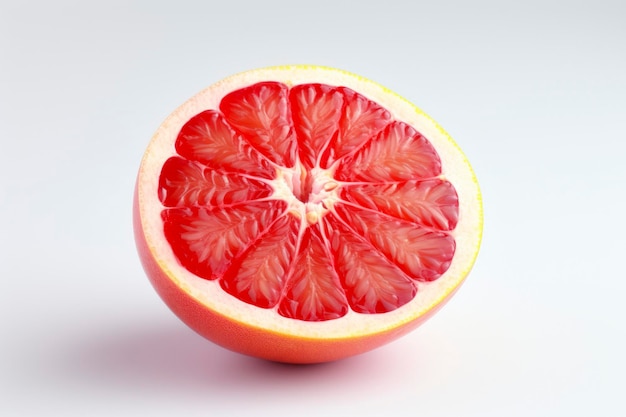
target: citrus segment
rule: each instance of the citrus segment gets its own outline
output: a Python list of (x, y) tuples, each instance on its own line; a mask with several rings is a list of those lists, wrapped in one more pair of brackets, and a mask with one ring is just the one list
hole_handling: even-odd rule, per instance
[(344, 98), (339, 90), (326, 85), (316, 84), (295, 85), (290, 92), (290, 98), (293, 120), (298, 139), (298, 154), (301, 162), (308, 170), (321, 165), (322, 153), (326, 150), (336, 134)]
[(261, 158), (257, 151), (228, 125), (221, 114), (211, 109), (200, 113), (190, 119), (181, 129), (175, 144), (176, 150), (179, 155), (190, 160), (199, 162), (210, 168), (271, 178), (274, 174), (274, 170), (269, 163)]
[(382, 313), (394, 310), (410, 301), (416, 295), (417, 287), (405, 273), (360, 235), (340, 224), (334, 224), (330, 237), (332, 250), (335, 254), (335, 266), (347, 295), (350, 306), (357, 313)]
[(425, 180), (413, 180), (397, 182), (356, 184), (347, 184), (342, 187), (341, 199), (359, 206), (384, 213), (397, 218), (439, 230), (451, 230), (455, 228), (458, 221), (459, 208), (458, 203), (458, 196), (455, 189), (449, 181), (437, 178)]
[(266, 233), (260, 234), (239, 258), (233, 260), (232, 264), (225, 273), (221, 283), (223, 289), (241, 300), (262, 308), (270, 308), (276, 306), (281, 297), (290, 266), (295, 253), (297, 237), (300, 221), (292, 216), (281, 216), (268, 228)]
[(260, 199), (271, 195), (272, 191), (271, 187), (265, 183), (254, 179), (226, 172), (221, 172), (178, 157), (172, 157), (166, 161), (161, 172), (159, 188), (159, 197), (165, 207), (180, 207), (203, 206), (221, 207), (237, 203)]
[(234, 206), (213, 208), (203, 207), (165, 209), (162, 213), (165, 236), (180, 262), (191, 272), (205, 279), (215, 279), (222, 276), (233, 259), (244, 251), (249, 243), (253, 241), (270, 226), (275, 218), (285, 212), (285, 204), (280, 202), (267, 203), (247, 202)]
[(231, 93), (221, 100), (220, 109), (231, 126), (243, 134), (246, 140), (250, 143), (271, 161), (280, 166), (292, 167), (295, 161), (295, 152), (296, 140), (291, 119), (288, 97), (288, 89), (284, 84), (273, 82), (262, 82)]
[(430, 143), (420, 134), (408, 125), (397, 121), (387, 125), (385, 129), (365, 143), (355, 154), (345, 158), (337, 167), (336, 178), (343, 181), (362, 181), (381, 182), (435, 177), (441, 173), (441, 164), (437, 153)]
[(346, 205), (336, 205), (337, 219), (354, 233), (365, 237), (370, 245), (398, 266), (414, 279), (422, 281), (431, 281), (440, 277), (449, 267), (455, 252), (455, 240), (450, 234), (428, 229), (378, 213)]
[(344, 106), (341, 110), (341, 112), (336, 139), (330, 145), (327, 159), (322, 162), (322, 167), (327, 168), (337, 160), (353, 152), (371, 138), (390, 122), (391, 116), (389, 112), (378, 104), (368, 99), (362, 95), (348, 88), (339, 88), (344, 97)]
[(305, 229), (300, 240), (300, 248), (291, 268), (283, 299), (277, 312), (285, 317), (308, 321), (319, 321), (336, 319), (345, 315), (348, 310), (348, 305), (340, 285), (338, 276), (326, 245), (326, 240), (321, 236), (318, 226), (316, 225)]
[[(206, 336), (234, 350), (278, 360), (305, 362), (326, 360), (364, 351), (408, 331), (432, 314), (458, 287), (472, 266), (480, 240), (481, 210), (478, 189), (470, 167), (449, 137), (420, 111), (386, 90), (350, 74), (316, 67), (286, 67), (246, 73), (215, 85), (186, 104), (158, 132), (145, 156), (137, 183), (135, 222), (138, 247), (149, 275), (160, 294), (183, 319)], [(263, 343), (279, 341), (279, 346), (256, 346), (246, 341), (237, 346), (238, 334), (254, 335)], [(306, 350), (301, 361), (293, 346)], [(333, 354), (333, 342), (343, 347)], [(220, 329), (235, 333), (229, 336)]]

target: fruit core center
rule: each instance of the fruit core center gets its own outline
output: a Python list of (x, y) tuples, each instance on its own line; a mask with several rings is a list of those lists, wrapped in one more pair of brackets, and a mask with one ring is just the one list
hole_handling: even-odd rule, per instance
[(298, 163), (292, 168), (279, 168), (276, 177), (273, 181), (274, 197), (279, 198), (287, 202), (289, 206), (289, 212), (298, 217), (305, 220), (309, 225), (314, 224), (329, 211), (332, 206), (339, 198), (339, 184), (333, 178), (331, 170), (324, 169), (317, 167), (308, 170)]

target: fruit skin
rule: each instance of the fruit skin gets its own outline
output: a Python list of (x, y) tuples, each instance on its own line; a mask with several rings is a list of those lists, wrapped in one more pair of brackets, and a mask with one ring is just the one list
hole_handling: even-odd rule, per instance
[(377, 334), (356, 336), (339, 339), (323, 339), (301, 338), (275, 333), (233, 320), (214, 311), (195, 300), (182, 289), (175, 285), (167, 274), (159, 265), (148, 246), (141, 224), (137, 187), (135, 187), (133, 206), (133, 229), (138, 253), (144, 269), (151, 283), (164, 302), (182, 321), (199, 334), (217, 344), (232, 351), (276, 362), (299, 364), (308, 364), (334, 361), (367, 352), (390, 342), (413, 330), (439, 310), (452, 296), (458, 288), (447, 295), (437, 306), (415, 320)]

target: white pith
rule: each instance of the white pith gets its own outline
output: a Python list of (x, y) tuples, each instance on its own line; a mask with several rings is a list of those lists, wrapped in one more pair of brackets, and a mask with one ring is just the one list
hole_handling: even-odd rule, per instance
[[(321, 218), (327, 214), (334, 203), (339, 200), (338, 192), (340, 189), (339, 185), (333, 178), (332, 173), (332, 169), (324, 169), (317, 167), (313, 168), (308, 174), (298, 160), (293, 168), (288, 168), (284, 167), (277, 169), (276, 178), (268, 182), (274, 191), (271, 198), (283, 200), (288, 204), (288, 212), (299, 218), (304, 220), (308, 224), (315, 224)], [(307, 174), (312, 178), (312, 184), (311, 191), (306, 201), (301, 201), (296, 195), (295, 190), (299, 189)]]
[[(210, 86), (177, 109), (158, 129), (148, 147), (141, 165), (137, 188), (141, 222), (148, 246), (159, 265), (175, 284), (207, 307), (235, 320), (271, 331), (300, 337), (321, 338), (343, 338), (385, 331), (417, 318), (434, 308), (463, 281), (474, 263), (480, 243), (482, 227), (482, 209), (479, 189), (470, 165), (456, 144), (434, 121), (413, 105), (386, 89), (368, 80), (342, 71), (322, 67), (290, 66), (255, 70), (236, 75)], [(393, 118), (411, 125), (433, 144), (442, 161), (442, 176), (453, 184), (459, 197), (459, 221), (452, 234), (456, 242), (456, 252), (449, 269), (438, 279), (429, 283), (418, 283), (418, 294), (412, 301), (392, 312), (381, 314), (360, 314), (349, 311), (347, 315), (339, 319), (320, 322), (306, 322), (282, 317), (273, 309), (262, 309), (239, 300), (224, 291), (217, 282), (202, 279), (190, 273), (179, 263), (164, 236), (161, 215), (163, 208), (158, 198), (158, 180), (163, 163), (175, 153), (174, 143), (179, 130), (191, 117), (204, 110), (218, 108), (220, 100), (231, 91), (265, 80), (280, 81), (290, 86), (303, 83), (320, 83), (351, 88), (389, 110)], [(311, 173), (314, 177), (312, 191), (308, 202), (300, 201), (293, 192), (301, 178), (297, 165), (291, 169), (280, 169), (271, 184), (274, 190), (273, 196), (287, 201), (291, 212), (311, 225), (326, 213), (338, 197), (338, 188), (332, 177), (332, 172), (323, 170)]]

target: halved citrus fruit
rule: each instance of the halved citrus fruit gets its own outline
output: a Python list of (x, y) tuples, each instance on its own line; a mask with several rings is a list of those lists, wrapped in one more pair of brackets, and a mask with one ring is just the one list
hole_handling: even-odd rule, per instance
[(232, 76), (207, 88), (177, 109), (158, 129), (148, 147), (139, 170), (134, 201), (134, 226), (138, 251), (147, 274), (162, 299), (188, 325), (207, 338), (231, 350), (275, 361), (302, 363), (330, 361), (368, 351), (409, 332), (433, 314), (455, 292), (470, 270), (478, 253), (482, 230), (482, 211), (480, 193), (473, 171), (459, 148), (436, 123), (416, 107), (378, 84), (344, 71), (314, 66), (288, 66), (255, 70)]

